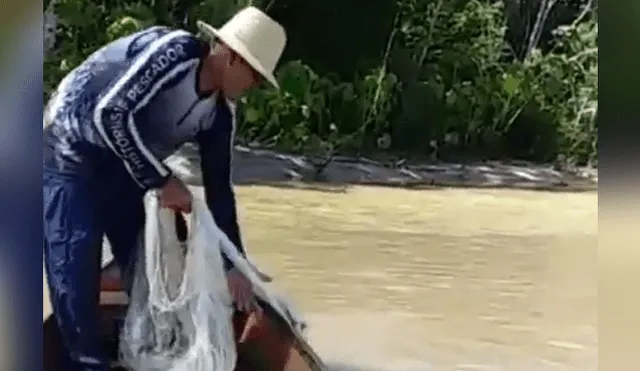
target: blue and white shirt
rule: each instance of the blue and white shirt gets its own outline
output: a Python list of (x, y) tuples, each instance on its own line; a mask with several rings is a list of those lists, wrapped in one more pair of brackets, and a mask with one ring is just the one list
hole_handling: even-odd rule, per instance
[(99, 49), (64, 78), (50, 100), (44, 114), (44, 139), (45, 167), (53, 167), (58, 171), (90, 176), (102, 167), (123, 166), (142, 190), (160, 187), (172, 173), (162, 161), (187, 142), (196, 141), (199, 146), (207, 201), (219, 226), (242, 251), (236, 216), (235, 200), (231, 183), (231, 156), (235, 124), (234, 105), (222, 97), (199, 96), (197, 85), (200, 62), (206, 54), (207, 45), (188, 32), (161, 27), (153, 27), (114, 41)]

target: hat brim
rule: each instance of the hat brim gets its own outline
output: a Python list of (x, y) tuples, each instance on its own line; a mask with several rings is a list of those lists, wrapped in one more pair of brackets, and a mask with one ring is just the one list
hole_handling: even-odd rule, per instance
[(246, 61), (250, 66), (267, 80), (271, 85), (277, 89), (279, 89), (279, 85), (273, 73), (266, 70), (262, 64), (252, 54), (245, 46), (243, 43), (233, 36), (222, 33), (218, 30), (210, 25), (202, 21), (197, 21), (197, 28), (209, 38), (218, 38), (226, 45)]

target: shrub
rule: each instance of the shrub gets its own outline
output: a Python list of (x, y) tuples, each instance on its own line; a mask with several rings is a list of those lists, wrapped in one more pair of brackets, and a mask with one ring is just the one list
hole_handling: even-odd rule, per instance
[[(507, 39), (507, 15), (502, 1), (476, 0), (388, 0), (394, 2), (395, 20), (376, 69), (353, 71), (352, 77), (333, 74), (319, 75), (308, 65), (323, 65), (322, 61), (299, 61), (294, 54), (283, 62), (277, 74), (282, 87), (280, 91), (261, 89), (252, 92), (241, 100), (239, 140), (275, 146), (285, 150), (329, 154), (340, 152), (368, 152), (386, 150), (445, 158), (451, 155), (468, 155), (484, 157), (516, 157), (548, 162), (560, 155), (578, 164), (597, 159), (597, 22), (593, 11), (583, 9), (579, 22), (557, 28), (544, 48), (538, 47), (522, 58)], [(64, 75), (104, 43), (156, 23), (192, 29), (195, 19), (211, 19), (220, 24), (237, 9), (250, 3), (268, 9), (276, 1), (218, 0), (161, 1), (135, 0), (56, 0), (55, 8), (58, 18), (56, 47), (45, 58), (45, 95), (49, 94)], [(291, 35), (304, 22), (282, 19)], [(288, 0), (281, 0), (276, 3), (279, 13), (286, 12)], [(340, 53), (328, 49), (325, 54)]]

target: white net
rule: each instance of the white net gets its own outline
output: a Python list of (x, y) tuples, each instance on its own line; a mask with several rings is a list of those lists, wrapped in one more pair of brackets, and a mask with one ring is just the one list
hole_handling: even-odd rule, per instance
[(122, 332), (120, 344), (120, 360), (123, 366), (131, 370), (148, 371), (233, 371), (236, 357), (232, 319), (233, 310), (222, 263), (218, 233), (212, 218), (201, 200), (194, 200), (194, 209), (189, 218), (189, 235), (186, 244), (177, 240), (175, 217), (172, 211), (160, 208), (155, 193), (145, 195), (146, 222), (144, 248), (138, 257), (130, 301), (130, 305)]

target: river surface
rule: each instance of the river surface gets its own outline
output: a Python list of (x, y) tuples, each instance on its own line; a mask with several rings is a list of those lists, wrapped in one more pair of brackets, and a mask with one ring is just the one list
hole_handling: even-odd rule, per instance
[(337, 370), (441, 371), (588, 371), (597, 370), (597, 222), (597, 193), (568, 194), (501, 190), (451, 190), (417, 191), (379, 188), (353, 188), (344, 193), (258, 187), (239, 187), (238, 192), (243, 232), (250, 256), (257, 265), (275, 278), (274, 284), (289, 295), (309, 320), (310, 341), (323, 358)]

